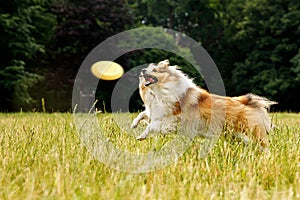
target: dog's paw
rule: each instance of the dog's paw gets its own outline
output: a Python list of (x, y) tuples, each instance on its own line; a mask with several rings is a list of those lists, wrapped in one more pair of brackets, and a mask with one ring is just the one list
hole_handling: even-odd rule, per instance
[(140, 121), (140, 119), (138, 117), (134, 119), (131, 125), (131, 129), (133, 129), (137, 127)]
[(141, 137), (139, 136), (135, 139), (141, 141), (142, 141), (146, 139), (145, 137)]
[(131, 129), (133, 129), (137, 127), (138, 125), (138, 123), (133, 122), (131, 125)]
[(147, 139), (146, 138), (148, 137), (144, 134), (142, 134), (137, 137), (135, 138), (140, 141)]

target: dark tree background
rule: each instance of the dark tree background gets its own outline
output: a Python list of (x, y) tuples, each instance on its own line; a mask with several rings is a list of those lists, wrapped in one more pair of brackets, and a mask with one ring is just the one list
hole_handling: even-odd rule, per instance
[[(300, 111), (300, 107), (298, 97), (300, 89), (300, 0), (294, 0), (136, 0), (0, 0), (0, 107), (0, 111), (42, 110), (41, 98), (44, 98), (47, 111), (71, 111), (72, 88), (76, 74), (83, 60), (91, 50), (108, 37), (123, 31), (143, 26), (159, 26), (175, 30), (188, 35), (201, 44), (209, 53), (216, 63), (222, 75), (228, 95), (238, 95), (250, 92), (265, 96), (279, 102), (275, 110), (290, 111)], [(175, 64), (180, 65), (185, 72), (195, 79), (198, 84), (205, 88), (201, 76), (193, 71), (193, 67), (179, 56), (156, 49), (149, 49), (132, 52), (121, 57), (117, 60), (127, 71), (135, 66), (168, 58)], [(96, 92), (101, 105), (110, 104), (110, 95), (116, 81), (104, 82), (105, 87)], [(179, 50), (184, 54), (190, 53), (181, 42), (181, 38), (174, 35), (152, 33), (166, 38), (159, 38), (168, 41), (172, 36), (180, 46)], [(134, 107), (141, 104), (137, 95), (130, 104)], [(156, 42), (147, 39), (143, 42)]]
[[(48, 10), (56, 18), (55, 34), (51, 44), (47, 50), (45, 55), (46, 59), (47, 70), (44, 75), (47, 81), (42, 92), (38, 88), (35, 95), (38, 99), (47, 96), (47, 102), (50, 110), (71, 111), (71, 104), (72, 90), (74, 79), (81, 64), (84, 59), (93, 48), (107, 38), (115, 34), (125, 30), (133, 23), (133, 17), (130, 13), (130, 9), (123, 0), (114, 1), (110, 0), (73, 0), (71, 1), (53, 1)], [(103, 92), (106, 94), (108, 90), (112, 90), (112, 84)], [(60, 102), (56, 103), (59, 98)]]

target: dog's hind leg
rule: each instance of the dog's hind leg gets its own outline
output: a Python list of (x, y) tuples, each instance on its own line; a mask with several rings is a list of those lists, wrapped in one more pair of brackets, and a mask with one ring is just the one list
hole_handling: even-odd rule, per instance
[(250, 142), (250, 140), (248, 136), (242, 133), (235, 133), (235, 136), (240, 140), (244, 142), (244, 144), (248, 145)]
[(259, 143), (262, 150), (266, 149), (268, 145), (267, 137), (267, 133), (265, 128), (261, 126), (255, 126), (255, 128), (253, 130), (253, 135), (257, 142)]

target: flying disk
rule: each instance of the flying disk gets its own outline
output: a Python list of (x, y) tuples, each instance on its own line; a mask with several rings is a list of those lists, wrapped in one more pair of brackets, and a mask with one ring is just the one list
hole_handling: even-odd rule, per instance
[(110, 61), (101, 61), (94, 63), (91, 68), (91, 71), (94, 76), (100, 79), (105, 80), (114, 80), (120, 78), (124, 73), (124, 69), (118, 64), (114, 62)]

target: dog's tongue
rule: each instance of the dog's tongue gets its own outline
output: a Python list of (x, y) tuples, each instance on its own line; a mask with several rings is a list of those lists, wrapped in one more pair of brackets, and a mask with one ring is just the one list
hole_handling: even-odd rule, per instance
[(152, 83), (156, 81), (152, 78), (150, 77), (148, 77), (147, 79), (147, 83), (148, 82)]
[(151, 77), (147, 77), (146, 80), (145, 86), (146, 85), (147, 86), (155, 82), (155, 79)]

